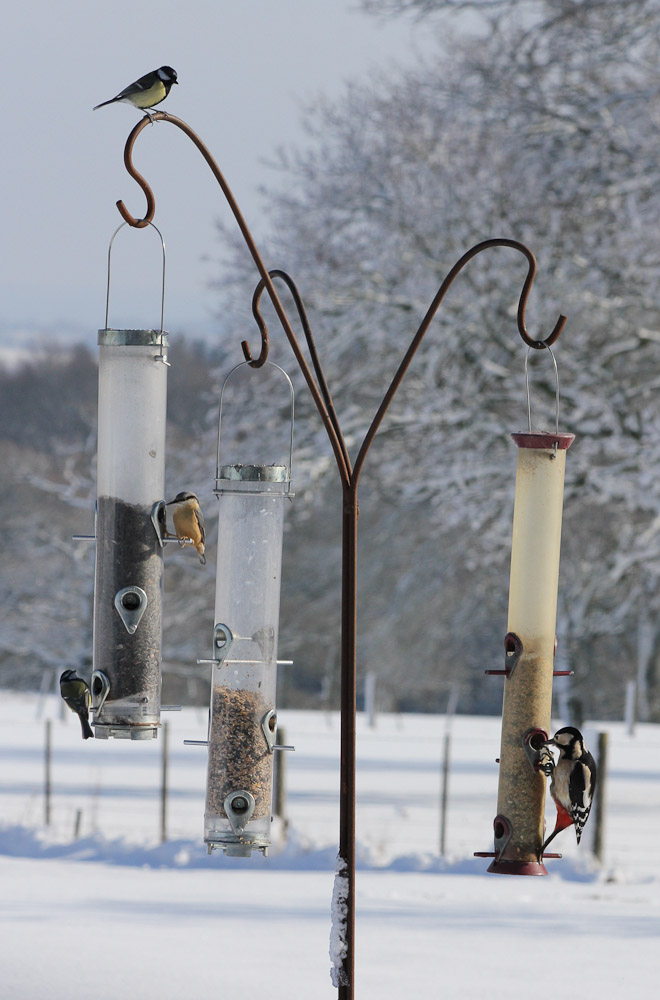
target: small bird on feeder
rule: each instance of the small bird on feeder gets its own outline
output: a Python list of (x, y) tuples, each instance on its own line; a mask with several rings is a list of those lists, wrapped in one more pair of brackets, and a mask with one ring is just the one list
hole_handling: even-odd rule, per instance
[(90, 689), (86, 682), (73, 669), (67, 669), (60, 675), (60, 690), (61, 696), (71, 711), (78, 715), (81, 725), (83, 739), (94, 738), (94, 733), (89, 723), (89, 713), (91, 702), (91, 694)]
[(178, 83), (176, 71), (168, 66), (164, 66), (143, 76), (128, 86), (113, 98), (94, 107), (93, 111), (112, 103), (120, 102), (131, 104), (139, 109), (144, 110), (148, 113), (168, 96), (172, 85)]
[(198, 553), (201, 563), (206, 565), (205, 548), (205, 529), (203, 515), (196, 495), (192, 492), (185, 491), (178, 493), (173, 500), (168, 502), (165, 506), (173, 506), (173, 519), (175, 535), (179, 540), (179, 544), (183, 547), (187, 544), (193, 545)]
[(594, 758), (585, 746), (583, 737), (579, 730), (573, 727), (565, 727), (557, 731), (543, 746), (556, 746), (559, 750), (559, 758), (551, 773), (551, 783), (550, 790), (557, 809), (556, 825), (552, 833), (544, 842), (541, 854), (558, 833), (569, 826), (574, 824), (578, 845), (591, 809), (597, 778), (597, 770)]

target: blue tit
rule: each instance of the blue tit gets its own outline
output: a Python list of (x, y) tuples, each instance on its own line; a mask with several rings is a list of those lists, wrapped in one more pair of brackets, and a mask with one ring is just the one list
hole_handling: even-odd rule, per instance
[(168, 66), (163, 66), (158, 69), (147, 74), (128, 86), (113, 98), (96, 106), (94, 110), (112, 103), (119, 102), (131, 104), (137, 108), (148, 111), (164, 100), (168, 95), (172, 85), (178, 83), (176, 71)]
[(61, 696), (69, 708), (78, 715), (81, 723), (83, 739), (94, 738), (94, 733), (89, 723), (89, 713), (91, 702), (91, 694), (90, 689), (86, 682), (73, 669), (67, 669), (60, 675), (60, 690)]
[(173, 500), (168, 502), (166, 506), (173, 506), (173, 520), (175, 533), (180, 545), (192, 544), (198, 552), (201, 564), (206, 564), (205, 549), (205, 529), (203, 516), (196, 494), (187, 491), (179, 492)]

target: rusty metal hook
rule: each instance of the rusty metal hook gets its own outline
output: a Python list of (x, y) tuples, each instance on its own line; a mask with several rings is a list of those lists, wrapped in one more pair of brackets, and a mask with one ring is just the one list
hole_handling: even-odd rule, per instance
[(458, 260), (447, 274), (411, 342), (364, 438), (353, 469), (354, 481), (358, 478), (368, 450), (421, 342), (447, 292), (458, 275), (468, 262), (483, 251), (495, 247), (506, 247), (514, 249), (523, 254), (528, 262), (528, 272), (519, 299), (517, 314), (517, 322), (519, 334), (528, 347), (542, 349), (549, 346), (557, 340), (566, 322), (566, 317), (561, 314), (549, 336), (542, 340), (533, 340), (528, 334), (525, 322), (525, 311), (529, 295), (537, 270), (536, 260), (531, 250), (524, 244), (516, 240), (505, 238), (493, 238), (475, 245)]
[[(289, 290), (293, 299), (308, 347), (319, 389), (324, 401), (328, 415), (334, 429), (347, 469), (351, 468), (350, 459), (331, 395), (318, 354), (310, 323), (302, 297), (294, 281), (288, 273), (280, 269), (269, 270), (269, 277), (282, 280)], [(269, 346), (267, 326), (260, 310), (260, 301), (265, 286), (262, 278), (255, 289), (252, 301), (252, 311), (260, 331), (262, 340), (261, 352), (258, 359), (253, 358), (247, 341), (242, 341), (241, 345), (246, 361), (254, 367), (260, 367), (267, 359)]]
[(164, 112), (148, 114), (136, 124), (129, 135), (124, 150), (124, 163), (127, 171), (140, 187), (144, 193), (147, 203), (146, 215), (141, 219), (135, 218), (126, 208), (122, 200), (118, 200), (116, 204), (121, 216), (127, 224), (135, 228), (143, 228), (152, 222), (155, 212), (155, 201), (153, 193), (145, 178), (137, 171), (132, 162), (132, 152), (135, 141), (143, 128), (157, 120), (161, 120), (168, 117)]
[(517, 313), (517, 322), (519, 333), (523, 341), (529, 348), (538, 349), (549, 348), (558, 338), (561, 333), (566, 322), (566, 317), (561, 314), (550, 334), (543, 340), (535, 340), (530, 337), (527, 331), (525, 321), (525, 311), (529, 294), (535, 278), (537, 269), (536, 259), (530, 249), (524, 244), (518, 241), (501, 239), (488, 241), (475, 249), (477, 253), (487, 245), (508, 246), (518, 250), (528, 259), (528, 272), (520, 295)]
[[(149, 184), (135, 168), (132, 161), (133, 147), (138, 136), (146, 126), (157, 121), (166, 121), (176, 126), (187, 135), (198, 149), (209, 166), (225, 197), (237, 223), (303, 374), (327, 432), (334, 452), (343, 486), (347, 489), (351, 476), (350, 465), (347, 461), (346, 448), (326, 407), (323, 396), (303, 355), (285, 311), (280, 301), (272, 281), (231, 190), (214, 158), (199, 136), (181, 119), (163, 112), (156, 112), (143, 118), (132, 130), (127, 139), (124, 151), (124, 162), (129, 175), (136, 181), (143, 191), (147, 200), (147, 210), (143, 219), (135, 219), (120, 199), (116, 204), (122, 218), (133, 227), (142, 228), (152, 221), (155, 211), (155, 200)], [(258, 359), (263, 364), (267, 355), (267, 331), (265, 335), (265, 349), (262, 330), (262, 350)]]

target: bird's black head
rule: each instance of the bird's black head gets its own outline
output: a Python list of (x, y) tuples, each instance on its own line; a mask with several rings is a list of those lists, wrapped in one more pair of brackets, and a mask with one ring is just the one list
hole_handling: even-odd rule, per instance
[(185, 502), (191, 500), (198, 500), (195, 494), (191, 492), (187, 491), (182, 491), (177, 494), (173, 500), (169, 501), (166, 505)]
[(573, 727), (563, 727), (557, 731), (552, 739), (548, 741), (549, 744), (557, 746), (560, 752), (560, 757), (569, 760), (575, 760), (581, 757), (585, 749), (583, 736), (577, 728)]
[(176, 71), (172, 67), (166, 66), (162, 66), (156, 71), (161, 80), (166, 83), (174, 84), (178, 83)]
[(60, 683), (65, 682), (72, 681), (70, 680), (76, 679), (77, 675), (75, 670), (71, 669), (67, 669), (61, 674), (60, 679)]

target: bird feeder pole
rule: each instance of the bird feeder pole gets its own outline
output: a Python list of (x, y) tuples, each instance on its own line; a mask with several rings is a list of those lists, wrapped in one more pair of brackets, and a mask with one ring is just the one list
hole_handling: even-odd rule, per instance
[[(354, 999), (355, 846), (356, 680), (356, 638), (358, 482), (368, 450), (419, 346), (451, 284), (468, 262), (482, 251), (499, 247), (513, 248), (527, 259), (528, 271), (519, 299), (517, 318), (518, 332), (528, 347), (539, 349), (550, 346), (559, 336), (566, 320), (561, 315), (546, 340), (532, 340), (525, 327), (525, 307), (536, 272), (536, 260), (528, 247), (518, 241), (509, 239), (491, 239), (478, 244), (465, 253), (447, 274), (411, 342), (363, 440), (354, 463), (350, 458), (318, 356), (301, 297), (292, 279), (284, 272), (267, 270), (224, 176), (204, 143), (184, 121), (168, 114), (157, 112), (143, 118), (134, 128), (126, 141), (124, 160), (128, 172), (142, 189), (147, 201), (147, 209), (143, 219), (133, 217), (121, 200), (116, 204), (122, 218), (132, 226), (140, 228), (151, 223), (155, 212), (155, 199), (149, 185), (133, 166), (132, 152), (137, 137), (150, 122), (168, 122), (183, 131), (198, 148), (222, 189), (260, 275), (260, 281), (253, 296), (253, 312), (261, 334), (261, 350), (256, 358), (245, 341), (242, 345), (245, 358), (254, 368), (263, 365), (268, 357), (268, 330), (259, 310), (260, 295), (266, 290), (296, 358), (327, 432), (337, 465), (342, 487), (342, 624), (341, 647), (341, 746), (339, 849), (333, 911), (333, 981), (337, 987), (339, 1000)], [(312, 364), (311, 368), (304, 356), (274, 285), (274, 278), (282, 280), (290, 290), (301, 321)]]

